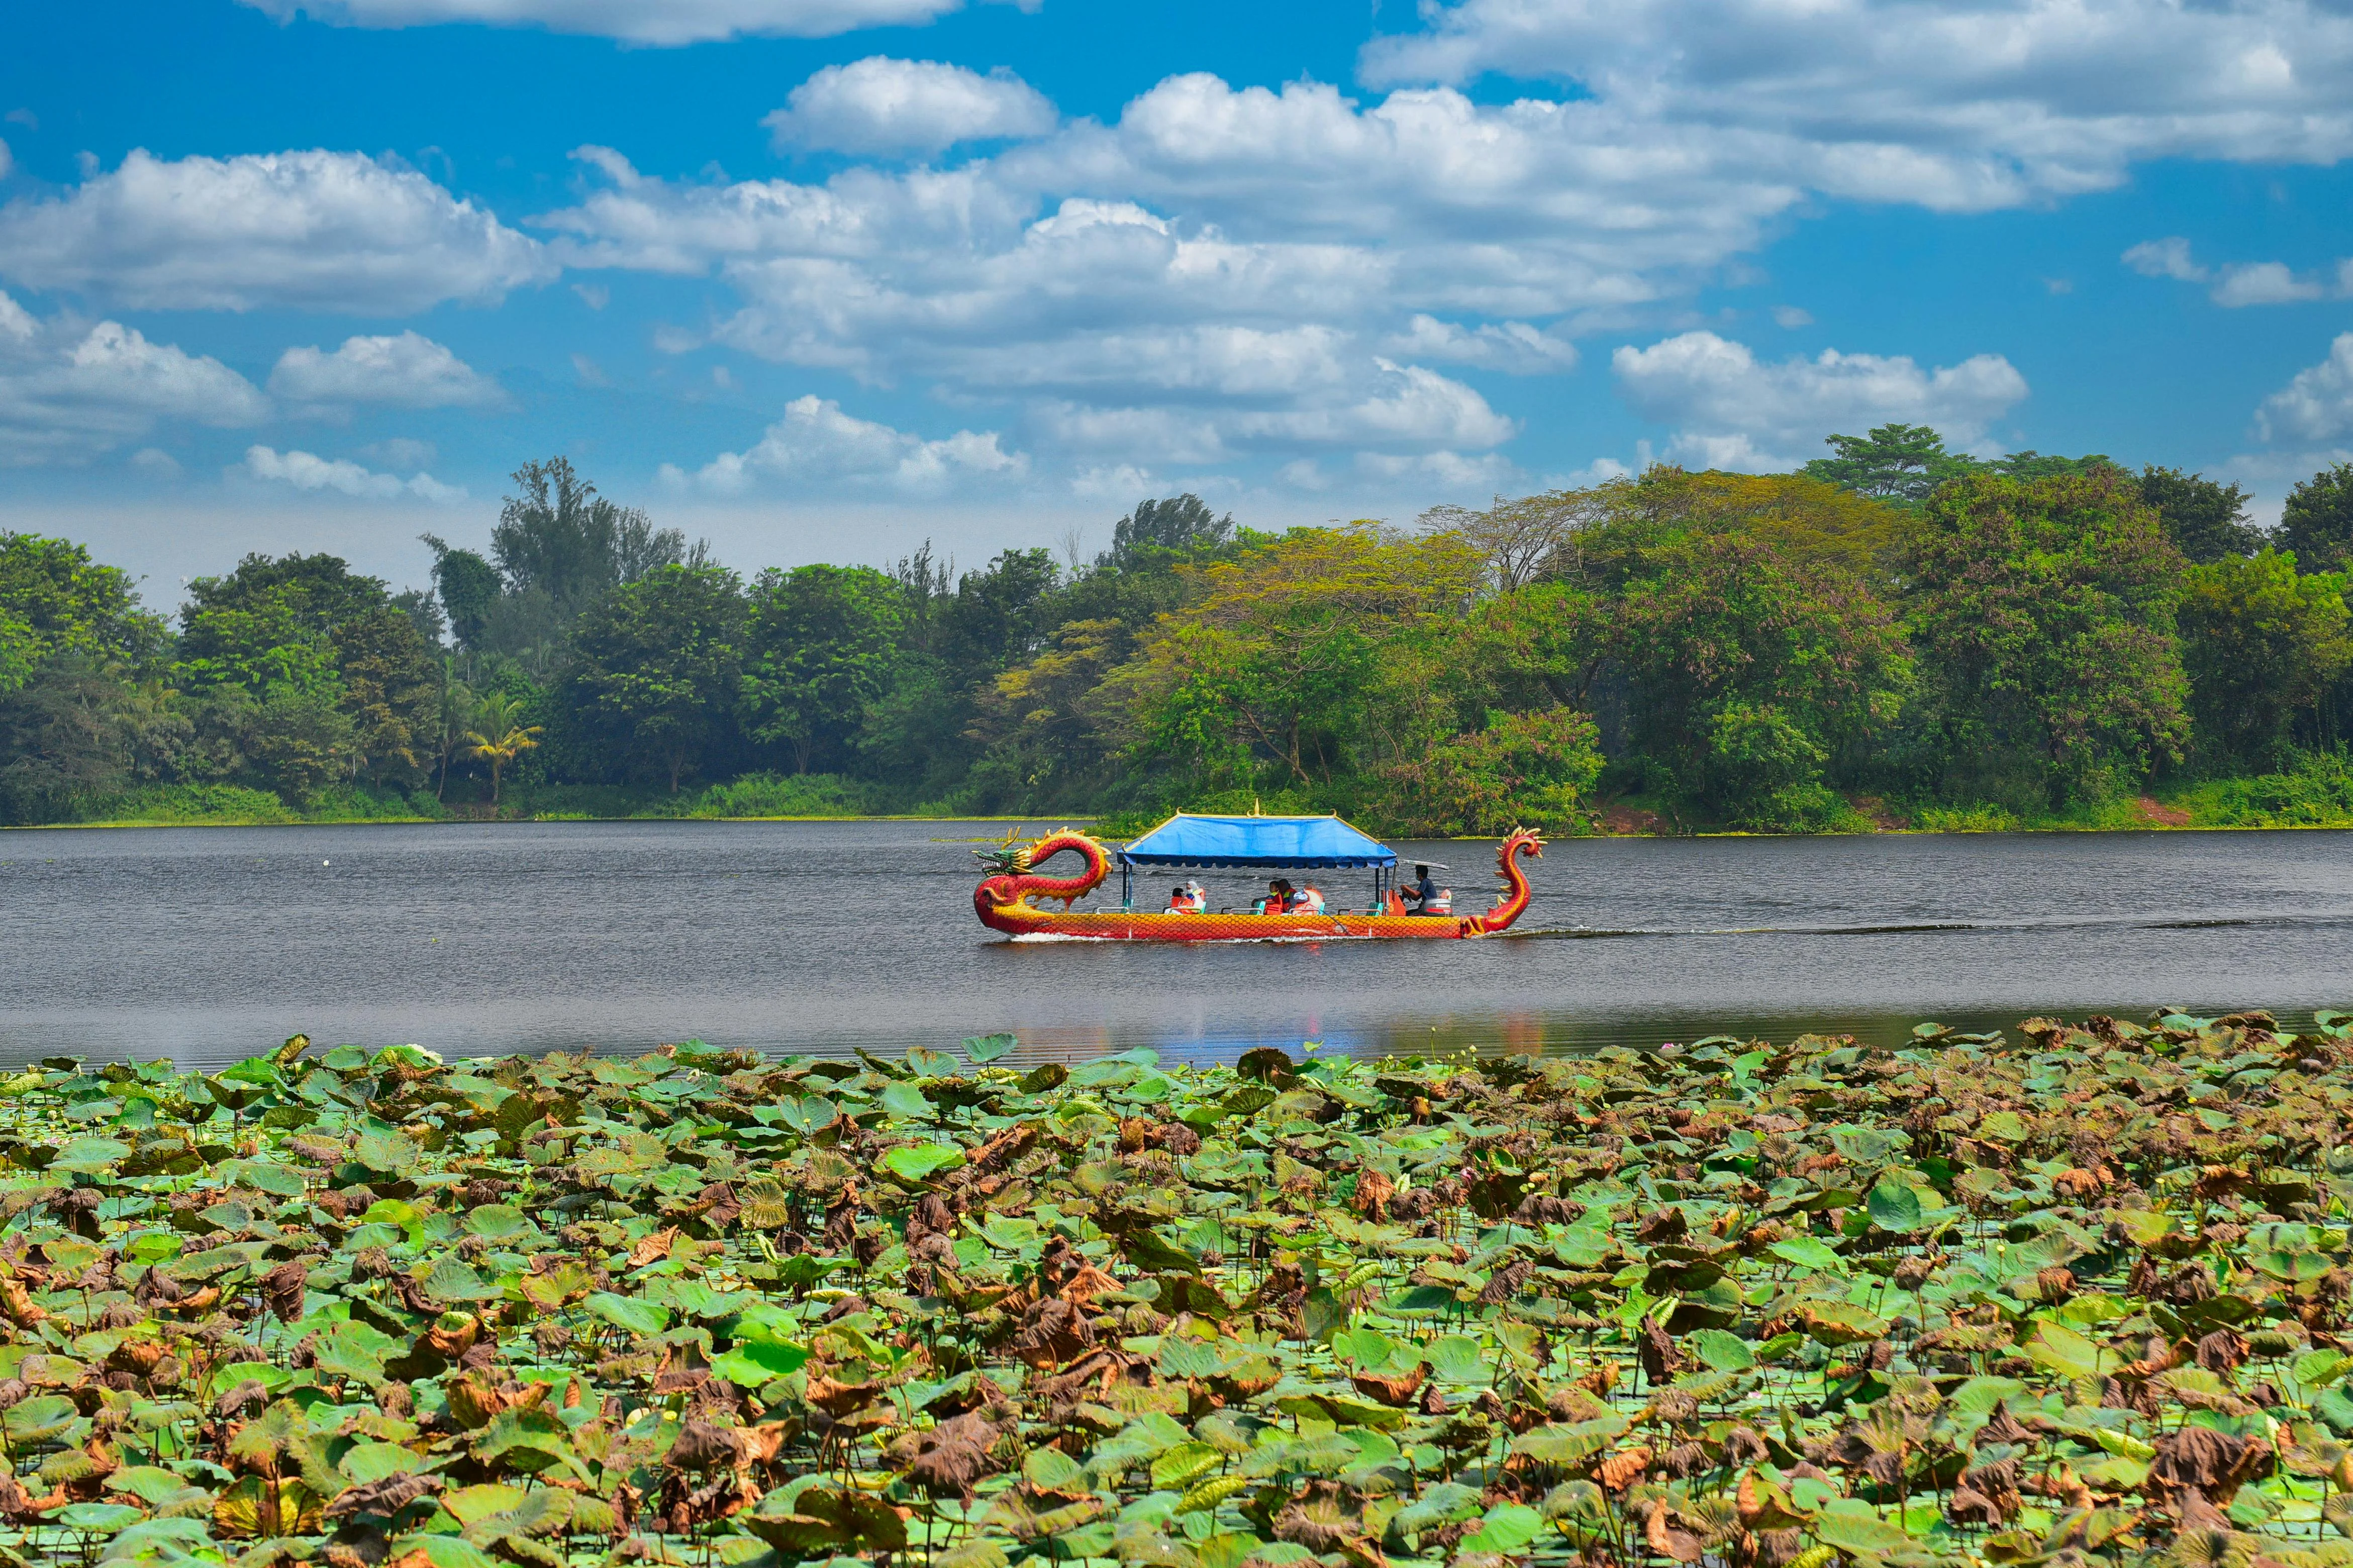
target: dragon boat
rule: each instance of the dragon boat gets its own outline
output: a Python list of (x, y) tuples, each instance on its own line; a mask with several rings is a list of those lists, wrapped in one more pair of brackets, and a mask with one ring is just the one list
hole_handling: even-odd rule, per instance
[[(1113, 868), (1114, 852), (1087, 834), (1064, 829), (1027, 844), (976, 852), (990, 874), (975, 890), (975, 911), (984, 926), (1016, 936), (1176, 942), (1209, 942), (1383, 938), (1468, 939), (1504, 932), (1527, 908), (1531, 889), (1518, 860), (1541, 857), (1542, 840), (1535, 831), (1515, 828), (1499, 846), (1496, 865), (1505, 886), (1495, 906), (1479, 912), (1407, 914), (1394, 890), (1398, 855), (1337, 817), (1205, 816), (1179, 813), (1115, 853), (1122, 878), (1120, 907), (1081, 910), (1074, 906), (1106, 882)], [(1372, 897), (1361, 911), (1329, 906), (1318, 912), (1179, 911), (1134, 908), (1135, 872), (1187, 868), (1371, 871)], [(1042, 876), (1037, 868), (1068, 851), (1084, 862), (1075, 876)], [(1060, 911), (1032, 900), (1059, 900)]]

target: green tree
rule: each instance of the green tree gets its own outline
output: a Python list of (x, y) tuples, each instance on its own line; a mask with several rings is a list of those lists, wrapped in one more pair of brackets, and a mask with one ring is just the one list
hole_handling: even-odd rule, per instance
[(1398, 538), (1370, 523), (1338, 529), (1302, 529), (1243, 551), (1233, 560), (1197, 568), (1198, 594), (1184, 609), (1163, 616), (1136, 656), (1108, 677), (1104, 697), (1132, 756), (1167, 761), (1204, 786), (1237, 787), (1259, 783), (1321, 791), (1418, 754), (1432, 735), (1454, 733), (1450, 706), (1436, 689), (1437, 649), (1475, 598), (1485, 567), (1476, 549), (1451, 533)]
[(511, 695), (494, 692), (482, 698), (474, 707), (473, 718), (481, 727), (465, 733), (467, 755), (490, 764), (491, 774), (493, 808), (500, 803), (504, 769), (526, 752), (537, 748), (543, 726), (522, 724), (522, 702)]
[(1189, 492), (1171, 499), (1144, 501), (1115, 523), (1112, 549), (1099, 559), (1099, 565), (1124, 571), (1146, 568), (1166, 558), (1187, 559), (1220, 549), (1234, 538), (1234, 524), (1230, 512), (1219, 519), (1198, 497)]
[(1405, 831), (1450, 837), (1502, 835), (1520, 826), (1576, 828), (1588, 819), (1592, 788), (1604, 765), (1597, 726), (1589, 715), (1566, 707), (1538, 711), (1489, 713), (1484, 727), (1439, 740), (1419, 760), (1391, 768), (1386, 814)]
[(2296, 485), (2284, 503), (2279, 537), (2282, 548), (2294, 554), (2299, 569), (2307, 573), (2341, 571), (2353, 564), (2353, 463), (2340, 462)]
[(691, 552), (681, 531), (655, 528), (642, 509), (622, 507), (605, 497), (563, 457), (525, 464), (512, 476), (522, 494), (506, 498), (491, 538), (492, 552), (510, 594), (545, 595), (566, 618), (613, 587), (635, 582), (661, 568), (689, 563), (690, 552), (701, 563), (701, 550)]
[(435, 552), (434, 581), (452, 636), (466, 648), (482, 652), (485, 630), (505, 587), (497, 568), (486, 558), (473, 551), (453, 547), (429, 532), (419, 537)]
[(2212, 763), (2242, 764), (2261, 772), (2283, 767), (2291, 746), (2295, 719), (2316, 709), (2331, 686), (2353, 663), (2353, 636), (2340, 577), (2333, 574), (2298, 575), (2295, 559), (2266, 549), (2253, 557), (2232, 555), (2189, 570), (2178, 619), (2199, 748)]
[(2226, 485), (2177, 469), (2148, 466), (2144, 468), (2137, 483), (2142, 499), (2158, 513), (2168, 538), (2189, 563), (2200, 564), (2251, 555), (2263, 544), (2263, 534), (2251, 524), (2245, 509), (2248, 494), (2236, 485)]
[(567, 704), (586, 728), (632, 767), (666, 778), (672, 794), (714, 746), (722, 742), (740, 702), (745, 604), (739, 578), (723, 568), (670, 565), (613, 590), (583, 614), (572, 636), (572, 662), (564, 680)]
[(1909, 683), (1910, 668), (1894, 614), (1865, 579), (1831, 563), (1806, 561), (1750, 532), (1694, 530), (1647, 544), (1631, 562), (1608, 611), (1609, 655), (1629, 689), (1629, 748), (1658, 765), (1651, 780), (1687, 811), (1753, 827), (1820, 827), (1845, 814), (1827, 782), (1826, 765), (1892, 719)]
[(427, 645), (408, 614), (387, 605), (342, 623), (332, 635), (343, 691), (342, 706), (352, 722), (354, 773), (364, 769), (381, 780), (398, 773), (413, 778), (423, 768), (417, 752), (432, 733), (439, 704), (439, 670)]
[(455, 658), (445, 658), (435, 690), (436, 700), (427, 733), (433, 755), (437, 801), (446, 798), (446, 788), (452, 762), (465, 748), (476, 721), (477, 696), (470, 685), (459, 678)]
[(1908, 619), (1925, 687), (1915, 761), (1931, 787), (1957, 799), (1997, 799), (2016, 807), (2095, 797), (2139, 779), (2156, 762), (2179, 757), (2188, 735), (2187, 685), (2174, 633), (2184, 563), (2129, 478), (2113, 469), (2031, 482), (1974, 473), (1933, 495), (1914, 549)]
[(126, 689), (96, 657), (87, 652), (54, 654), (41, 663), (33, 678), (0, 696), (0, 800), (10, 821), (44, 821), (66, 813), (79, 801), (114, 792), (129, 781), (131, 770), (124, 711)]
[(153, 658), (165, 637), (161, 620), (140, 608), (133, 581), (121, 570), (92, 562), (86, 546), (28, 533), (0, 531), (0, 693), (23, 684), (39, 660), (59, 655), (88, 655), (101, 664), (137, 665)]
[(809, 565), (793, 571), (765, 571), (752, 586), (744, 663), (744, 700), (747, 731), (755, 744), (785, 744), (792, 752), (794, 773), (808, 773), (818, 762), (840, 767), (870, 711), (898, 680), (905, 614), (899, 584), (875, 568)]
[(1871, 429), (1864, 437), (1832, 435), (1825, 438), (1837, 456), (1808, 461), (1801, 471), (1810, 478), (1903, 506), (1918, 507), (1938, 485), (1968, 470), (1975, 461), (1964, 455), (1947, 452), (1942, 437), (1931, 427), (1893, 423)]

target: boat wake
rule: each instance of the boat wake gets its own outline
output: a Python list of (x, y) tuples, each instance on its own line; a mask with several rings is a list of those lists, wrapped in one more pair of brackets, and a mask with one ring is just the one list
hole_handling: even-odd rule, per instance
[(1502, 934), (1514, 940), (1585, 940), (1659, 939), (1781, 935), (1839, 937), (1971, 932), (2015, 932), (2042, 931), (2179, 931), (2232, 929), (2321, 930), (2353, 927), (2353, 913), (2306, 913), (2254, 916), (2221, 916), (2158, 920), (2124, 917), (2054, 917), (2036, 919), (1707, 928), (1539, 928), (1516, 930)]

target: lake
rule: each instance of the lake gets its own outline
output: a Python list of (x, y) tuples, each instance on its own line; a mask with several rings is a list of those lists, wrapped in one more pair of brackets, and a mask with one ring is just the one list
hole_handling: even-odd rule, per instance
[[(2353, 1005), (2353, 836), (2336, 832), (1562, 840), (1532, 868), (1535, 900), (1512, 937), (1477, 942), (1200, 945), (1005, 942), (973, 920), (974, 843), (1004, 837), (1003, 825), (931, 823), (645, 823), (72, 830), (0, 833), (0, 1057), (154, 1058), (216, 1067), (302, 1031), (322, 1043), (418, 1043), (450, 1056), (581, 1047), (626, 1053), (687, 1037), (785, 1051), (891, 1051), (1002, 1030), (1021, 1035), (1024, 1057), (1083, 1057), (1140, 1045), (1196, 1058), (1313, 1039), (1356, 1052), (1503, 1047), (1556, 1051), (1730, 1032), (1788, 1036), (1810, 1027), (1893, 1039), (1921, 1019), (1981, 1027), (2040, 1012), (2138, 1016), (2163, 1004), (2206, 1012)], [(1461, 909), (1480, 907), (1494, 879), (1493, 844), (1398, 845), (1403, 855), (1443, 863)], [(1250, 883), (1209, 878), (1213, 906), (1245, 901)], [(1353, 875), (1323, 885), (1348, 903), (1365, 899)]]

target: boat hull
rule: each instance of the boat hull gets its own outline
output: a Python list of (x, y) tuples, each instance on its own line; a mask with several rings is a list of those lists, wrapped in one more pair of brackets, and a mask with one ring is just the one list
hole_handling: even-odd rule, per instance
[(1024, 902), (992, 905), (978, 911), (985, 925), (1018, 936), (1052, 936), (1102, 940), (1193, 942), (1284, 940), (1464, 939), (1489, 934), (1476, 917), (1431, 915), (1181, 913), (1156, 911), (1052, 911)]

